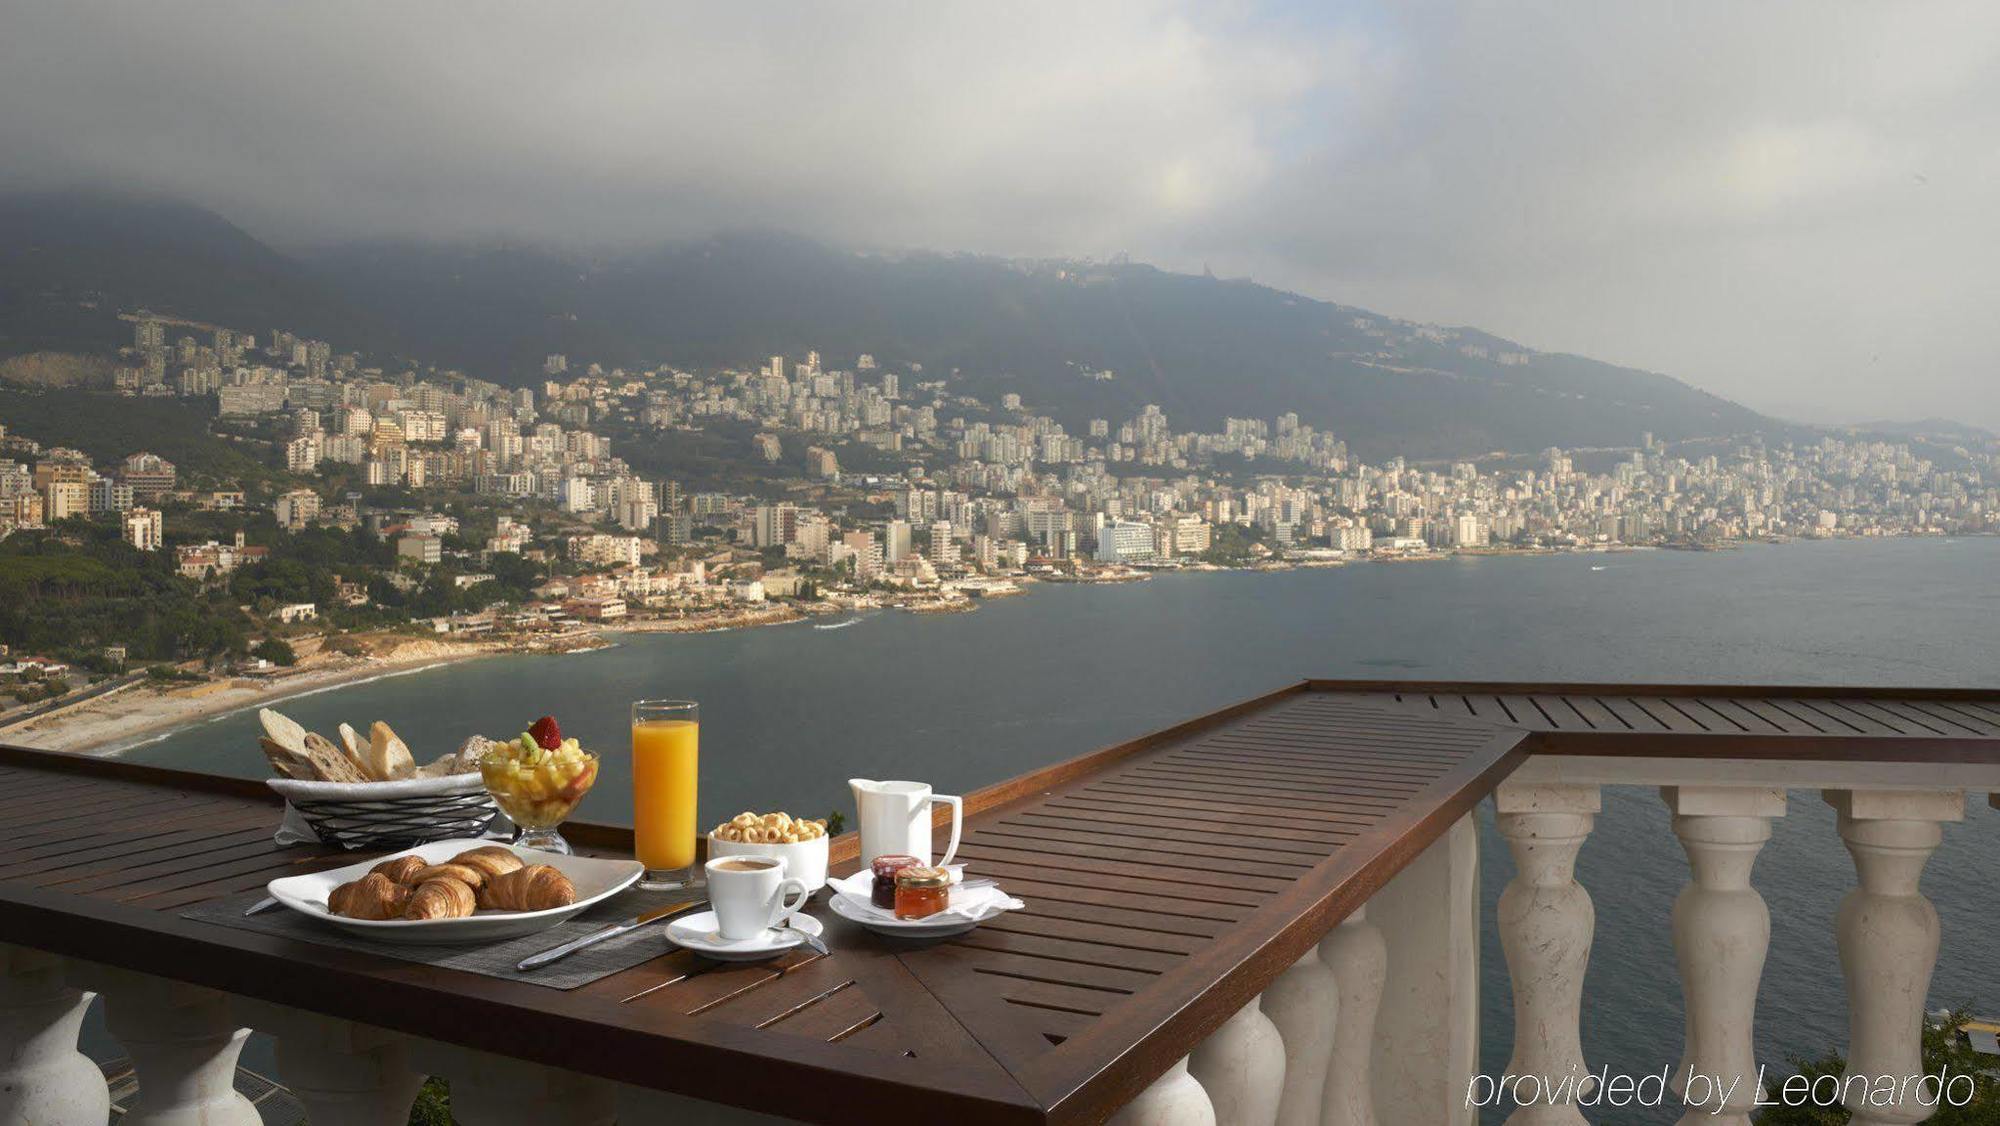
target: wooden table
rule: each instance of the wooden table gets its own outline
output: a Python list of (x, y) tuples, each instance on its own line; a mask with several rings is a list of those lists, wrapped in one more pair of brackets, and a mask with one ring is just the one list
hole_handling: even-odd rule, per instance
[[(676, 950), (572, 992), (559, 991), (186, 920), (180, 911), (288, 875), (351, 863), (357, 856), (271, 843), (279, 808), (261, 784), (81, 757), (0, 748), (0, 940), (642, 1087), (813, 1121), (1085, 1122), (1102, 1120), (1191, 1050), (1472, 808), (1532, 753), (1715, 753), (1826, 756), (1889, 736), (1992, 757), (2000, 731), (1993, 695), (1647, 688), (1310, 682), (968, 795), (962, 859), (1029, 903), (959, 938), (916, 944), (884, 941), (820, 909), (832, 955), (797, 952), (770, 963), (725, 966)], [(630, 852), (628, 830), (579, 824), (564, 832), (589, 851)], [(854, 870), (858, 843), (851, 834), (834, 841), (835, 871)]]

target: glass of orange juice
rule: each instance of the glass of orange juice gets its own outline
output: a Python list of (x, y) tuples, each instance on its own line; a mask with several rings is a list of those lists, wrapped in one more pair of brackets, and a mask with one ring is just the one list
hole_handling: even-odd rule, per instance
[(632, 775), (635, 854), (646, 870), (639, 886), (654, 889), (692, 887), (701, 872), (696, 862), (699, 716), (696, 702), (675, 700), (641, 700), (632, 704)]

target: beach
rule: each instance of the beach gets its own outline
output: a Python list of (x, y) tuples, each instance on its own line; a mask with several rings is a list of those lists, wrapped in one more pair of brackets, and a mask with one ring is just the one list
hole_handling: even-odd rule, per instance
[(247, 708), (372, 680), (411, 673), (445, 664), (520, 650), (518, 645), (494, 641), (458, 642), (411, 639), (392, 646), (379, 656), (315, 656), (290, 669), (263, 676), (225, 677), (194, 684), (145, 683), (8, 726), (0, 726), (0, 742), (36, 749), (88, 753), (109, 753)]
[(297, 666), (263, 675), (221, 677), (193, 684), (146, 681), (23, 720), (0, 724), (0, 742), (33, 749), (107, 755), (241, 711), (368, 681), (398, 676), (488, 656), (525, 653), (556, 654), (599, 648), (615, 643), (608, 635), (620, 633), (700, 633), (795, 621), (810, 616), (792, 605), (774, 604), (755, 608), (708, 611), (681, 618), (639, 619), (573, 629), (557, 635), (464, 640), (393, 636), (375, 639), (370, 656), (348, 656), (313, 650)]

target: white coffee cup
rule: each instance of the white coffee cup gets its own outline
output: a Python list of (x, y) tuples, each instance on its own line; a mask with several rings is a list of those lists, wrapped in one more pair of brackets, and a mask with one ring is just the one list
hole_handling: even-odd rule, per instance
[[(778, 858), (753, 856), (729, 856), (710, 859), (705, 866), (710, 902), (717, 918), (718, 931), (725, 940), (739, 941), (757, 938), (782, 918), (789, 916), (803, 907), (812, 892), (803, 881), (787, 877), (785, 863)], [(797, 898), (788, 903), (787, 896), (794, 892)]]

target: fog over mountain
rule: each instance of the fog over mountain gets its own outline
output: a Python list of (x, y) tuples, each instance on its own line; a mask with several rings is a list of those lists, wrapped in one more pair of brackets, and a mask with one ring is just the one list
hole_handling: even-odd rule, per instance
[(1632, 446), (1645, 431), (1666, 438), (1743, 435), (1773, 426), (1750, 410), (1667, 377), (1567, 355), (1543, 354), (1476, 330), (1425, 326), (1244, 282), (1173, 273), (1142, 264), (1011, 260), (971, 255), (858, 253), (787, 235), (740, 234), (621, 253), (583, 256), (522, 247), (464, 247), (402, 242), (355, 243), (288, 257), (197, 207), (77, 195), (0, 197), (0, 351), (115, 347), (130, 335), (114, 314), (138, 307), (261, 332), (288, 325), (385, 358), (399, 354), (504, 382), (534, 382), (549, 352), (612, 367), (753, 365), (769, 354), (821, 350), (833, 364), (853, 364), (863, 352), (927, 378), (955, 373), (959, 388), (992, 404), (1010, 392), (1080, 430), (1089, 417), (1128, 418), (1154, 402), (1179, 424), (1219, 430), (1227, 417), (1271, 418), (1288, 411), (1341, 435), (1366, 456), (1453, 456), (1565, 446)]
[(1654, 370), (1767, 410), (1821, 420), (1942, 415), (2000, 427), (1989, 246), (2000, 241), (2000, 151), (1978, 141), (2000, 127), (2000, 9), (1984, 4), (1484, 5), (1469, 1), (1311, 6), (1120, 0), (1084, 5), (808, 5), (259, 4), (235, 0), (159, 5), (0, 2), (0, 186), (147, 190), (212, 208), (285, 251), (379, 239), (633, 250), (747, 230), (792, 230), (830, 245), (968, 251), (1010, 258), (1130, 255), (1184, 273), (1255, 278), (1278, 288), (1430, 322), (1478, 325), (1542, 351), (1572, 351)]

